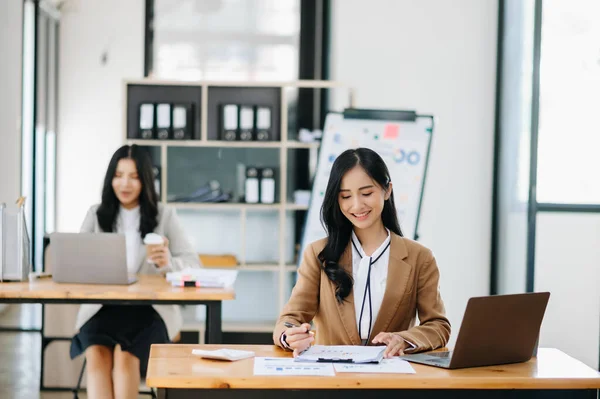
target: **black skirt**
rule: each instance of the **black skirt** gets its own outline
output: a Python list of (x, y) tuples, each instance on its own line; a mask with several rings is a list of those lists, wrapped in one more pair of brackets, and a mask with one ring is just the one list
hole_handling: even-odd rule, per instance
[(82, 326), (78, 334), (74, 336), (71, 342), (70, 355), (72, 359), (85, 352), (88, 347), (94, 345), (101, 345), (113, 349), (118, 343), (122, 350), (131, 353), (140, 360), (140, 375), (145, 377), (149, 358), (150, 346), (154, 344), (170, 343), (168, 333), (163, 320), (151, 305), (138, 306), (134, 305), (104, 305), (95, 315)]

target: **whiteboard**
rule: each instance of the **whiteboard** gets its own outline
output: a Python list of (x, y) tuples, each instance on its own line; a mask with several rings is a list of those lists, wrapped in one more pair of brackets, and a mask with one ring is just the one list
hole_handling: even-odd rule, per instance
[(385, 162), (390, 172), (395, 203), (402, 232), (405, 237), (417, 239), (417, 229), (433, 128), (433, 116), (417, 116), (414, 121), (399, 121), (364, 119), (348, 119), (339, 113), (329, 113), (326, 118), (313, 187), (302, 240), (301, 257), (307, 245), (327, 236), (320, 219), (321, 208), (332, 165), (336, 158), (345, 150), (360, 147), (370, 148), (378, 153)]

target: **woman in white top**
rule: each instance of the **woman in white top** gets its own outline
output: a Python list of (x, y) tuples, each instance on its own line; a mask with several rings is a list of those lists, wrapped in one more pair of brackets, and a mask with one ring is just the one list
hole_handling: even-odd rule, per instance
[[(188, 240), (174, 211), (159, 204), (153, 183), (152, 163), (148, 153), (143, 148), (134, 145), (119, 147), (110, 161), (104, 181), (101, 204), (90, 207), (82, 226), (81, 232), (116, 232), (126, 235), (127, 266), (129, 273), (148, 274), (161, 274), (171, 270), (180, 270), (186, 267), (200, 267), (198, 257)], [(150, 346), (155, 343), (168, 343), (179, 333), (182, 322), (179, 306), (169, 305), (152, 306), (148, 305), (81, 305), (75, 326), (78, 330), (71, 343), (71, 359), (84, 353), (87, 361), (87, 392), (89, 398), (137, 398), (141, 376), (146, 372)], [(165, 245), (156, 247), (148, 257), (142, 238), (149, 233), (155, 233), (164, 237)]]

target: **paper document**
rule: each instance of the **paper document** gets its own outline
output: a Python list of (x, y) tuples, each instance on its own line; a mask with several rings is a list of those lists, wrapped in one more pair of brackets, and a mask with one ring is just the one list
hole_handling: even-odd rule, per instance
[(378, 364), (357, 364), (337, 363), (333, 365), (336, 372), (363, 373), (392, 373), (415, 374), (415, 371), (411, 364), (404, 360), (397, 358), (390, 359), (384, 359)]
[(383, 358), (383, 354), (387, 346), (336, 346), (316, 345), (311, 347), (300, 355), (294, 359), (297, 362), (318, 362), (351, 363), (379, 363)]
[(218, 269), (194, 268), (187, 268), (183, 270), (175, 272), (170, 272), (166, 274), (166, 280), (170, 282), (173, 285), (187, 286), (186, 282), (197, 282), (196, 286), (211, 288), (227, 288), (233, 286), (237, 277), (238, 270)]
[(335, 376), (333, 365), (330, 363), (301, 363), (295, 362), (293, 358), (279, 358), (257, 357), (254, 360), (254, 375), (290, 376), (294, 375), (301, 376)]

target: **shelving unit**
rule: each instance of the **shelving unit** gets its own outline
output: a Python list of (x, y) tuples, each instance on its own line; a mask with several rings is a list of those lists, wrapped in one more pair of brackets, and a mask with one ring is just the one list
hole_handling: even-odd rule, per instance
[[(295, 89), (342, 89), (347, 91), (349, 100), (348, 106), (352, 106), (353, 91), (339, 82), (310, 80), (287, 82), (187, 82), (146, 79), (126, 81), (124, 85), (126, 110), (126, 114), (123, 138), (125, 143), (149, 147), (160, 153), (161, 177), (160, 183), (162, 203), (178, 210), (213, 212), (232, 212), (239, 213), (239, 228), (240, 233), (238, 270), (246, 272), (270, 272), (278, 274), (278, 289), (277, 308), (280, 312), (288, 298), (285, 285), (291, 281), (291, 273), (296, 272), (296, 264), (290, 264), (286, 257), (286, 252), (293, 243), (285, 242), (286, 216), (289, 212), (306, 211), (309, 206), (292, 203), (288, 197), (288, 154), (290, 150), (303, 149), (309, 150), (311, 159), (316, 163), (319, 142), (299, 142), (288, 130), (288, 91)], [(274, 204), (256, 204), (232, 202), (212, 203), (168, 202), (169, 184), (168, 178), (169, 152), (172, 148), (188, 148), (223, 149), (246, 149), (251, 152), (260, 149), (273, 149), (279, 152), (276, 184), (278, 195)], [(136, 128), (137, 109), (142, 101), (158, 103), (163, 102), (194, 101), (197, 106), (195, 110), (193, 140), (148, 140), (136, 138), (131, 130)], [(219, 135), (215, 128), (218, 124), (218, 104), (225, 98), (234, 103), (248, 101), (265, 102), (273, 106), (272, 116), (274, 141), (226, 141), (218, 140)], [(278, 263), (248, 263), (246, 259), (247, 216), (249, 212), (277, 212), (279, 237), (278, 242)], [(269, 323), (257, 323), (249, 332), (269, 332), (273, 325)], [(224, 325), (224, 331), (230, 323), (235, 327), (233, 331), (242, 331), (247, 322), (233, 323), (227, 321)], [(272, 318), (273, 324), (278, 315), (273, 313)], [(229, 98), (233, 92), (237, 97)], [(179, 90), (183, 93), (179, 99)], [(150, 94), (152, 98), (145, 98)]]

